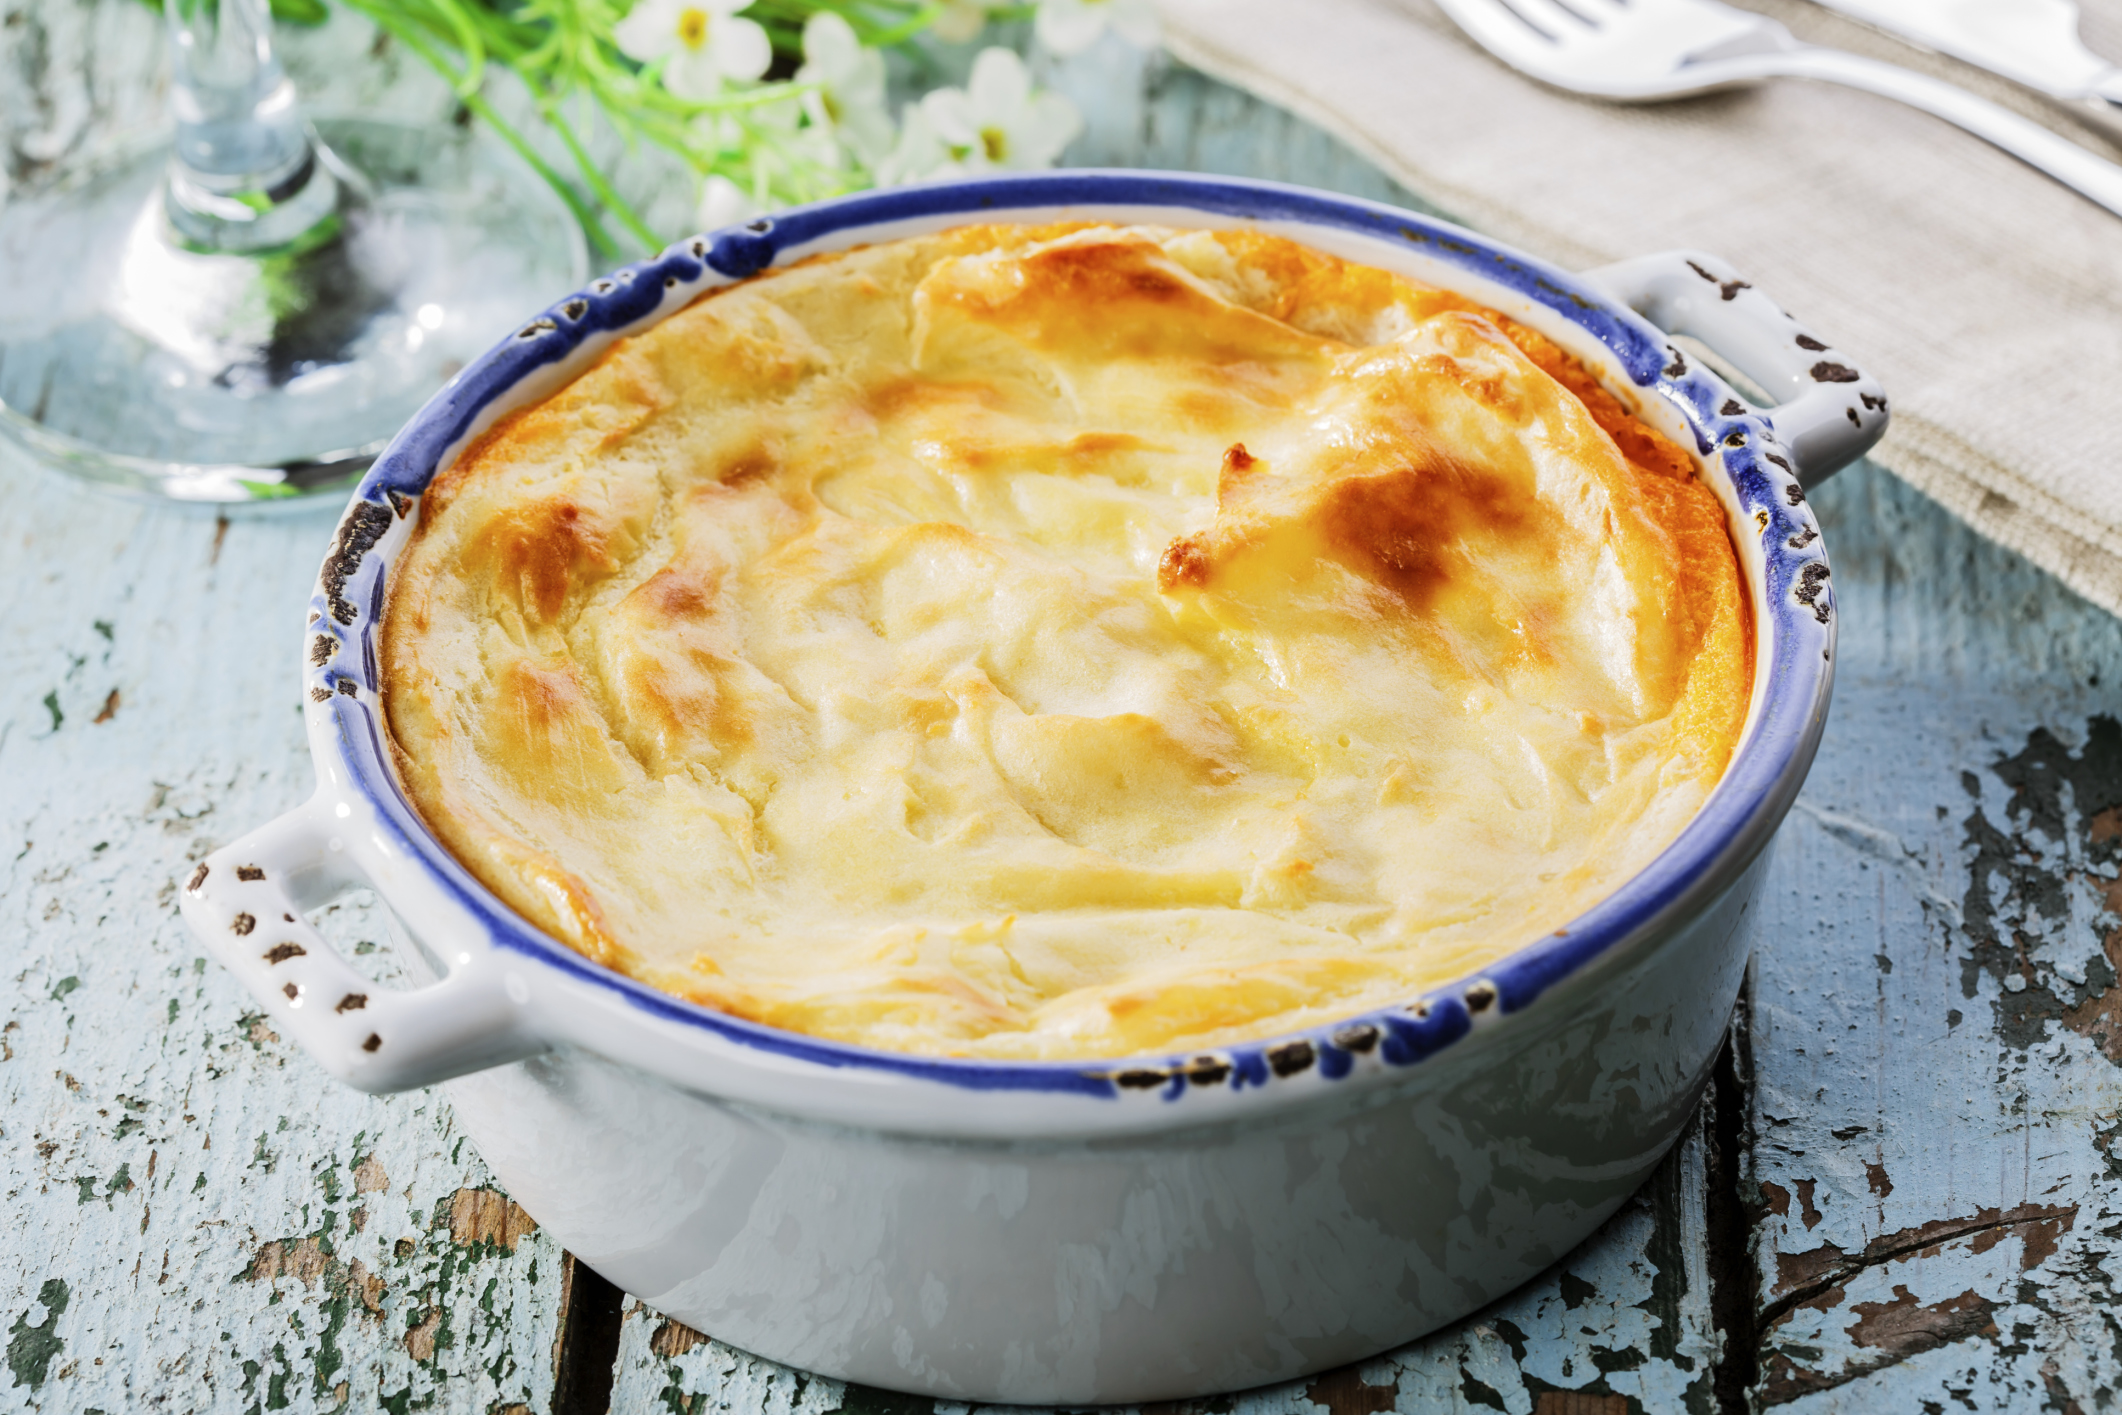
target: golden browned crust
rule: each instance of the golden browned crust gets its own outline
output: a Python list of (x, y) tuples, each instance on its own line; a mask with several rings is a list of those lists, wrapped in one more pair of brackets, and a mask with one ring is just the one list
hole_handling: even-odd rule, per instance
[(1714, 787), (1741, 730), (1752, 682), (1751, 622), (1722, 508), (1689, 461), (1546, 338), (1456, 296), (1260, 234), (1064, 226), (974, 228), (817, 260), (719, 293), (615, 348), (563, 391), (497, 425), (431, 487), (393, 585), (383, 642), (386, 709), (409, 794), (451, 850), (515, 909), (589, 956), (688, 998), (779, 1026), (896, 1049), (968, 1055), (1094, 1057), (1210, 1046), (1350, 1014), (1471, 970), (1575, 916), (1663, 849)]

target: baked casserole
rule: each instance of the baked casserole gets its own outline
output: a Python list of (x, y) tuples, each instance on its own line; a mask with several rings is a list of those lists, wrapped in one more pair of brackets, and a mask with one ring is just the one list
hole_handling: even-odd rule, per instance
[(1671, 843), (1713, 789), (1739, 737), (1753, 681), (1750, 615), (1723, 507), (1681, 452), (1544, 337), (1462, 297), (1257, 232), (1073, 225), (974, 227), (822, 257), (717, 291), (615, 347), (560, 392), (501, 421), (433, 482), (395, 576), (381, 643), (385, 703), (402, 781), (421, 815), (460, 862), (524, 917), (594, 960), (694, 1002), (786, 1029), (909, 1053), (1062, 1059), (1183, 1052), (1296, 1030), (1421, 994), (1568, 924)]

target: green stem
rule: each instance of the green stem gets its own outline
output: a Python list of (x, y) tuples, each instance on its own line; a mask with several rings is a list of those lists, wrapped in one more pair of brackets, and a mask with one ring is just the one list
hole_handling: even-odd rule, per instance
[(615, 190), (581, 145), (572, 129), (559, 115), (556, 104), (549, 96), (541, 95), (539, 101), (540, 114), (559, 136), (574, 158), (578, 170), (605, 208), (620, 221), (648, 252), (655, 252), (664, 244), (653, 230)]
[(942, 3), (929, 4), (897, 25), (879, 32), (870, 43), (877, 48), (893, 47), (910, 40), (917, 34), (933, 25), (944, 13), (945, 7)]
[(477, 92), (481, 85), (485, 63), (485, 49), (480, 35), (468, 16), (453, 0), (431, 0), (455, 34), (458, 48), (464, 53), (464, 73), (455, 86), (460, 98)]
[[(600, 260), (610, 259), (619, 249), (592, 209), (565, 179), (537, 154), (524, 137), (500, 116), (480, 93), (461, 94), (461, 100), (472, 113), (493, 128), (567, 204)], [(351, 7), (364, 14), (404, 44), (454, 86), (456, 77), (450, 65), (397, 15), (385, 10), (378, 0), (346, 0)]]
[[(758, 110), (788, 103), (816, 85), (776, 82), (697, 101), (672, 93), (660, 80), (660, 65), (640, 66), (618, 50), (611, 34), (634, 0), (346, 0), (449, 81), (466, 107), (494, 129), (566, 202), (601, 261), (621, 255), (620, 243), (602, 222), (612, 220), (634, 241), (651, 252), (664, 243), (589, 154), (577, 129), (601, 115), (623, 142), (646, 141), (676, 157), (695, 173), (738, 177), (760, 202), (805, 201), (862, 184), (861, 172), (809, 159), (779, 124), (755, 119)], [(755, 0), (745, 13), (767, 26), (781, 54), (799, 51), (803, 25), (815, 14), (830, 10), (846, 19), (867, 47), (901, 45), (937, 20), (945, 7), (937, 0)], [(539, 115), (567, 150), (580, 178), (563, 177), (480, 95), (488, 61), (511, 69), (526, 86)], [(734, 125), (729, 145), (705, 137), (696, 119), (718, 114)], [(322, 4), (324, 0), (275, 0), (282, 4)], [(566, 104), (578, 98), (585, 110), (575, 114)], [(1029, 15), (1031, 7), (1020, 4), (1007, 9)]]

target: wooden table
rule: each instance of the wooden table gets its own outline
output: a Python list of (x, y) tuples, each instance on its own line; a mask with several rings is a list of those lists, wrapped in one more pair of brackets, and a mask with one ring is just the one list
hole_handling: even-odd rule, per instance
[[(2100, 1410), (2122, 1390), (2122, 1326), (2106, 1250), (2122, 1219), (2122, 723), (2122, 627), (1872, 467), (1859, 465), (1818, 494), (1843, 617), (1837, 702), (1825, 747), (1779, 845), (1740, 1019), (1712, 1096), (1683, 1143), (1636, 1199), (1560, 1267), (1469, 1321), (1355, 1369), (1183, 1408), (1265, 1415), (1454, 1409), (1589, 1415), (1641, 1410)], [(574, 1265), (495, 1185), (436, 1094), (367, 1098), (330, 1083), (270, 1027), (178, 922), (174, 882), (206, 851), (298, 801), (311, 782), (298, 707), (300, 610), (328, 536), (330, 512), (237, 520), (107, 500), (12, 461), (0, 469), (0, 1055), (0, 1323), (8, 1328), (0, 1410), (364, 1410), (928, 1412), (933, 1404), (775, 1368), (673, 1324)], [(1104, 49), (1051, 75), (1093, 113), (1073, 159), (1255, 173), (1409, 202), (1371, 169), (1297, 121), (1200, 77)], [(0, 22), (0, 124), (10, 176), (25, 189), (155, 110), (156, 26), (132, 0), (15, 0)], [(288, 41), (291, 66), (319, 109), (382, 106), (446, 117), (449, 97), (404, 57), (345, 26)], [(386, 980), (393, 972), (375, 911), (356, 899), (327, 911), (324, 925)]]

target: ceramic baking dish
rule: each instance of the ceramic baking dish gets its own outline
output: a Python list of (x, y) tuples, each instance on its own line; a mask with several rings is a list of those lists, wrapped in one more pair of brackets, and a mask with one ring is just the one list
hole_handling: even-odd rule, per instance
[[(958, 1399), (1067, 1403), (1170, 1399), (1291, 1378), (1398, 1345), (1487, 1302), (1565, 1254), (1619, 1205), (1672, 1144), (1696, 1100), (1735, 1000), (1767, 849), (1811, 762), (1829, 703), (1836, 622), (1824, 550), (1801, 488), (1862, 453), (1885, 429), (1885, 401), (1873, 381), (1712, 256), (1674, 252), (1573, 275), (1451, 225), (1392, 208), (1279, 185), (1169, 174), (1083, 171), (947, 183), (840, 199), (683, 242), (552, 307), (466, 370), (400, 434), (359, 485), (323, 565), (303, 630), (307, 724), (320, 784), (310, 801), (201, 863), (181, 896), (189, 923), (327, 1072), (371, 1092), (443, 1083), (462, 1124), (513, 1196), (577, 1256), (650, 1305), (743, 1349), (831, 1376)], [(1756, 623), (1755, 687), (1742, 745), (1701, 813), (1651, 865), (1579, 919), (1456, 984), (1338, 1024), (1203, 1054), (1073, 1063), (988, 1063), (884, 1053), (764, 1027), (691, 1005), (591, 963), (516, 917), (448, 854), (412, 811), (394, 775), (375, 685), (389, 575), (432, 477), (498, 417), (554, 392), (621, 335), (647, 327), (709, 290), (806, 256), (976, 222), (1076, 219), (1261, 229), (1465, 294), (1549, 335), (1684, 448), (1727, 508)], [(416, 990), (388, 990), (363, 979), (304, 920), (303, 911), (364, 884), (388, 905)], [(1696, 337), (1778, 402), (1757, 408), (1675, 340)]]

